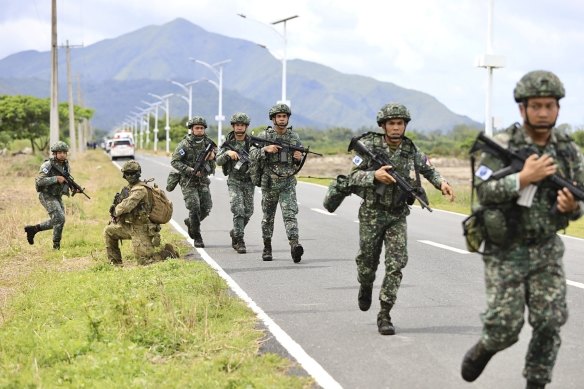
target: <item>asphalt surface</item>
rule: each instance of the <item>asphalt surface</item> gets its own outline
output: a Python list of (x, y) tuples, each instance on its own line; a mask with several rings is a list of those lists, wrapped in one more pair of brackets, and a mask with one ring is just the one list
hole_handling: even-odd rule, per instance
[[(480, 314), (485, 307), (483, 268), (480, 256), (466, 252), (461, 229), (462, 215), (435, 210), (432, 214), (415, 206), (408, 220), (408, 243), (409, 259), (396, 304), (391, 313), (397, 334), (393, 336), (381, 336), (377, 331), (376, 316), (379, 309), (378, 292), (384, 266), (378, 268), (373, 304), (369, 312), (361, 312), (357, 305), (358, 286), (354, 258), (358, 249), (358, 229), (357, 214), (359, 199), (353, 195), (346, 199), (334, 215), (322, 208), (325, 187), (303, 183), (298, 184), (300, 240), (306, 252), (299, 264), (293, 263), (279, 210), (277, 214), (273, 242), (274, 262), (261, 261), (261, 192), (256, 189), (254, 214), (246, 230), (247, 254), (237, 254), (231, 247), (229, 233), (232, 223), (225, 179), (218, 170), (217, 176), (211, 178), (213, 209), (210, 216), (201, 224), (205, 247), (194, 256), (207, 260), (228, 282), (234, 291), (247, 302), (280, 345), (276, 349), (284, 349), (324, 388), (524, 388), (525, 381), (521, 374), (531, 329), (526, 323), (518, 343), (495, 356), (477, 381), (468, 384), (460, 376), (460, 363), (465, 352), (478, 340), (481, 330)], [(565, 237), (566, 251), (564, 260), (568, 281), (569, 320), (562, 330), (562, 344), (550, 388), (584, 388), (581, 369), (584, 364), (584, 339), (581, 325), (584, 319), (584, 240)], [(143, 178), (154, 177), (161, 187), (165, 187), (170, 166), (168, 157), (138, 155), (137, 160), (142, 164)], [(185, 231), (183, 220), (187, 214), (179, 187), (169, 194), (174, 204), (173, 225)]]

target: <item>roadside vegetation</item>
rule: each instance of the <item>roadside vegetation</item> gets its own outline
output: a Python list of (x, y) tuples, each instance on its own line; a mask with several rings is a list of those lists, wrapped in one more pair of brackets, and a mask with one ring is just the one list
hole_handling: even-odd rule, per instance
[(265, 334), (258, 329), (257, 318), (245, 304), (230, 293), (225, 282), (209, 267), (167, 225), (163, 229), (163, 239), (179, 248), (181, 258), (144, 267), (136, 265), (129, 241), (122, 245), (124, 268), (113, 267), (107, 262), (102, 232), (109, 219), (108, 209), (113, 195), (125, 182), (104, 153), (99, 151), (90, 151), (71, 161), (73, 177), (85, 188), (92, 200), (79, 196), (64, 199), (67, 217), (61, 251), (51, 250), (51, 231), (38, 233), (33, 246), (27, 244), (23, 228), (25, 224), (39, 222), (47, 217), (34, 189), (34, 178), (43, 159), (40, 155), (20, 155), (0, 157), (0, 177), (11, 186), (0, 194), (0, 216), (4, 238), (0, 242), (0, 387), (12, 388), (31, 387), (50, 387), (199, 388), (239, 388), (243, 387), (306, 388), (312, 385), (312, 378), (289, 374), (295, 363), (280, 356), (260, 351)]

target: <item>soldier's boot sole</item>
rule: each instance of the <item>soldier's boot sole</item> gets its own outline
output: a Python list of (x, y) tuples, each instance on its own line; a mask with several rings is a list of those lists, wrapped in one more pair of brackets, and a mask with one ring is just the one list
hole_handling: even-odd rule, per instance
[(463, 359), (461, 369), (461, 374), (463, 379), (468, 382), (473, 382), (479, 377), (492, 357), (496, 352), (487, 350), (480, 341), (468, 350)]
[(361, 285), (359, 289), (358, 300), (358, 305), (361, 311), (368, 311), (371, 306), (372, 302), (372, 286), (367, 286)]
[(304, 250), (302, 246), (299, 244), (295, 244), (297, 245), (293, 245), (291, 249), (291, 255), (294, 263), (299, 263), (301, 260), (303, 253), (304, 255)]

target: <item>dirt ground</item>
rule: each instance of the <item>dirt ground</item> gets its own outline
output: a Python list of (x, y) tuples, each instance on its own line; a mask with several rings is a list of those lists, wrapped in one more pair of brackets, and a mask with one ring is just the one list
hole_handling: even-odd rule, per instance
[[(333, 178), (340, 174), (347, 174), (350, 170), (352, 163), (352, 155), (348, 154), (346, 155), (324, 156), (325, 157), (310, 156), (299, 174), (300, 176), (321, 177)], [(430, 158), (431, 162), (441, 174), (452, 184), (456, 185), (465, 184), (469, 184), (471, 176), (470, 162), (466, 160), (454, 158)]]

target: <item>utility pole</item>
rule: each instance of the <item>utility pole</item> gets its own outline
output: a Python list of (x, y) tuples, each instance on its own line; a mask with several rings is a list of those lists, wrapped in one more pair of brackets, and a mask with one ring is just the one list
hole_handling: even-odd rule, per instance
[(51, 145), (59, 140), (59, 124), (58, 101), (58, 58), (57, 35), (57, 17), (56, 0), (52, 0), (51, 27), (51, 56), (52, 60), (51, 65), (50, 105), (50, 133), (49, 139)]
[[(73, 48), (83, 47), (83, 45), (76, 45), (74, 46), (69, 45), (68, 39), (65, 46), (61, 45), (60, 47), (64, 47), (66, 50), (67, 76), (68, 98), (69, 120), (69, 127), (71, 147), (71, 152), (74, 156), (78, 151), (75, 125), (74, 109), (73, 90), (71, 75), (71, 60), (70, 49)], [(81, 134), (80, 136), (80, 143), (81, 141)]]

